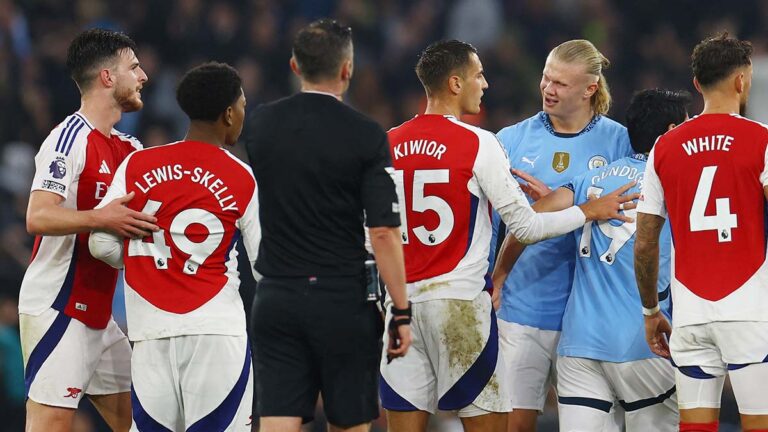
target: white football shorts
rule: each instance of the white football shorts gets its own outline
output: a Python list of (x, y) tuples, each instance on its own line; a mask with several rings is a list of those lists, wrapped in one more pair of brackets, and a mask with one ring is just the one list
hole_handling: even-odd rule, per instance
[(189, 335), (152, 340), (136, 341), (132, 363), (133, 384), (132, 397), (133, 424), (131, 431), (158, 430), (185, 431), (250, 431), (252, 420), (253, 378), (251, 356), (248, 339), (244, 336), (212, 335)]
[[(497, 325), (489, 294), (483, 291), (473, 300), (439, 299), (413, 304), (412, 331), (413, 342), (406, 356), (387, 363), (385, 334), (385, 349), (381, 364), (381, 390), (382, 407), (394, 411), (426, 411), (433, 414), (438, 410), (455, 411), (461, 417), (471, 417), (496, 412), (510, 412), (508, 388), (509, 380), (503, 377), (503, 360), (499, 345)], [(387, 323), (391, 315), (388, 311)]]
[(768, 383), (768, 322), (741, 321), (715, 322), (674, 328), (669, 345), (674, 364), (677, 368), (676, 375), (679, 405), (680, 409), (707, 408), (719, 408), (726, 373), (730, 376), (734, 394), (741, 414), (752, 415), (768, 415), (768, 395), (761, 386), (754, 383)]
[(558, 381), (557, 385), (560, 431), (567, 432), (578, 432), (614, 430), (611, 412), (618, 403), (624, 413), (624, 422), (628, 431), (642, 431), (652, 427), (654, 431), (667, 432), (677, 432), (679, 422), (674, 373), (674, 368), (668, 360), (657, 358), (618, 363), (571, 357), (560, 357), (557, 362)]
[(543, 411), (550, 386), (556, 385), (556, 375), (557, 347), (560, 335), (560, 331), (544, 330), (498, 319), (500, 342), (505, 361), (505, 373), (511, 387), (510, 394), (513, 409), (525, 409)]
[(94, 329), (51, 308), (38, 315), (20, 314), (20, 330), (25, 371), (25, 381), (28, 398), (38, 403), (51, 406), (76, 409), (84, 394), (95, 395), (104, 395), (130, 392), (131, 379), (130, 374), (131, 349), (127, 338), (112, 318), (105, 329)]

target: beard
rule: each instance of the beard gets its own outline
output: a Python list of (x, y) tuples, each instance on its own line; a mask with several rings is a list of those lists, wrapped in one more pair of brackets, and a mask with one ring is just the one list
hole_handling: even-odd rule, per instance
[(115, 89), (114, 99), (123, 112), (132, 112), (140, 110), (143, 106), (143, 102), (138, 93), (134, 89), (126, 87), (119, 87)]
[(747, 102), (748, 101), (741, 101), (739, 107), (739, 115), (743, 117), (746, 116)]

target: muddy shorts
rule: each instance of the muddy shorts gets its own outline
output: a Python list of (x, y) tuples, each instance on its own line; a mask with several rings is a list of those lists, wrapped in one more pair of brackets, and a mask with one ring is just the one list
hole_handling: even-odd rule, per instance
[(412, 326), (413, 343), (406, 356), (387, 363), (386, 354), (382, 356), (380, 392), (383, 408), (394, 411), (426, 411), (434, 414), (436, 410), (457, 411), (460, 417), (470, 417), (495, 412), (510, 412), (509, 381), (499, 374), (504, 374), (496, 318), (488, 292), (483, 291), (473, 300), (437, 299), (414, 304)]

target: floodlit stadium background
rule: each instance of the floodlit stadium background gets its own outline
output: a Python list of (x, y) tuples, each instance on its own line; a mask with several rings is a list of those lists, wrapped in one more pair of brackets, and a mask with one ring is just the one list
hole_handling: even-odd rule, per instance
[[(420, 112), (426, 103), (423, 92), (413, 70), (419, 51), (432, 41), (443, 38), (456, 38), (473, 43), (479, 50), (490, 87), (485, 94), (483, 112), (469, 121), (493, 131), (535, 114), (541, 107), (538, 84), (546, 53), (554, 46), (570, 38), (588, 38), (613, 62), (605, 73), (615, 101), (609, 115), (620, 122), (632, 91), (645, 88), (692, 89), (688, 55), (697, 41), (721, 29), (753, 42), (755, 71), (750, 110), (751, 118), (768, 121), (768, 2), (749, 0), (730, 2), (707, 0), (636, 1), (622, 0), (141, 0), (120, 1), (80, 0), (0, 0), (0, 259), (0, 431), (23, 431), (24, 390), (16, 311), (18, 288), (31, 253), (32, 239), (25, 231), (24, 217), (34, 165), (33, 157), (49, 130), (79, 106), (79, 95), (64, 66), (67, 44), (78, 31), (91, 27), (103, 27), (125, 31), (139, 44), (138, 56), (150, 79), (143, 91), (145, 109), (125, 116), (116, 128), (140, 138), (147, 147), (181, 139), (187, 124), (174, 99), (175, 82), (186, 69), (207, 60), (227, 61), (240, 71), (249, 108), (297, 91), (288, 66), (292, 36), (299, 27), (320, 16), (330, 16), (353, 27), (355, 50), (355, 74), (346, 102), (376, 119), (386, 130)], [(723, 404), (721, 431), (736, 430), (737, 412), (730, 391)], [(76, 423), (76, 432), (107, 430), (86, 406)], [(540, 431), (556, 431), (556, 406), (551, 403), (540, 422)], [(433, 421), (433, 430), (460, 430), (457, 422), (447, 419)], [(254, 282), (245, 279), (242, 290), (248, 306)], [(699, 112), (702, 103), (697, 99), (690, 112)], [(384, 430), (384, 421), (378, 421), (373, 430)], [(306, 430), (323, 430), (318, 421)], [(121, 314), (121, 298), (117, 298), (116, 316)]]

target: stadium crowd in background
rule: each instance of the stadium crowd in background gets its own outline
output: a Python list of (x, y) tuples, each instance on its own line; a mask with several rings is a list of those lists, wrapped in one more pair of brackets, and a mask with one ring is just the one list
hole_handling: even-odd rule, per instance
[[(153, 79), (142, 91), (146, 106), (142, 111), (125, 115), (116, 128), (140, 137), (147, 147), (181, 139), (188, 124), (176, 104), (174, 89), (180, 75), (191, 66), (206, 60), (226, 61), (238, 67), (250, 108), (292, 93), (296, 89), (288, 65), (291, 39), (298, 29), (319, 16), (331, 16), (353, 27), (355, 34), (355, 76), (345, 101), (378, 121), (385, 130), (423, 111), (427, 101), (412, 69), (417, 55), (430, 41), (451, 36), (472, 43), (480, 50), (491, 89), (485, 96), (482, 113), (469, 120), (493, 131), (528, 117), (541, 109), (537, 86), (547, 52), (563, 41), (575, 38), (589, 39), (613, 62), (608, 74), (615, 105), (608, 115), (623, 123), (621, 116), (634, 89), (661, 87), (693, 90), (689, 65), (691, 48), (706, 35), (723, 29), (753, 42), (756, 59), (768, 51), (768, 39), (762, 30), (768, 19), (768, 3), (748, 0), (729, 5), (727, 11), (716, 1), (649, 2), (498, 0), (391, 0), (383, 2), (368, 0), (180, 0), (176, 1), (140, 0), (129, 2), (89, 0), (0, 0), (0, 189), (0, 308), (15, 307), (21, 280), (31, 254), (33, 240), (24, 228), (24, 215), (34, 168), (33, 157), (48, 132), (79, 106), (79, 96), (65, 69), (67, 43), (82, 29), (98, 26), (126, 31), (137, 43), (142, 66)], [(23, 397), (15, 393), (23, 376), (13, 338), (6, 335), (17, 326), (14, 314), (0, 312), (0, 365), (1, 413), (15, 404), (23, 405)], [(691, 108), (691, 113), (700, 112), (700, 104)]]

